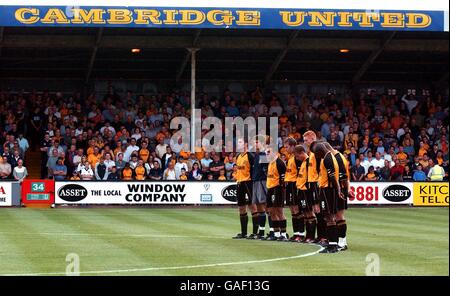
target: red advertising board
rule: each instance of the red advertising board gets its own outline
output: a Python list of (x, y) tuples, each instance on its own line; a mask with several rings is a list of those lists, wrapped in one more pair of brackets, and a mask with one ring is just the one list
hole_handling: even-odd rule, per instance
[(25, 179), (22, 184), (22, 204), (28, 207), (33, 206), (45, 207), (49, 207), (53, 204), (55, 199), (54, 192), (55, 184), (54, 180), (41, 180)]

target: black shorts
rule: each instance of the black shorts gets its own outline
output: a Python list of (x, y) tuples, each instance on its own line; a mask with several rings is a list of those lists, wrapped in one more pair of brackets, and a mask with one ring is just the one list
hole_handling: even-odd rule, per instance
[(347, 210), (348, 208), (348, 203), (347, 201), (349, 196), (348, 191), (345, 187), (340, 187), (342, 188), (341, 191), (343, 193), (343, 197), (346, 199), (338, 198), (337, 205), (337, 210), (339, 211), (343, 210)]
[(251, 204), (252, 198), (253, 186), (252, 181), (245, 181), (237, 184), (237, 202), (238, 206), (243, 206)]
[(338, 199), (341, 199), (337, 196), (337, 192), (336, 190), (332, 188), (327, 187), (325, 188), (319, 188), (319, 195), (321, 211), (325, 214), (336, 214), (338, 210), (337, 207)]
[(284, 207), (284, 188), (281, 186), (275, 186), (277, 187), (270, 188), (268, 189), (267, 202), (267, 207), (270, 208), (275, 207), (280, 208)]
[(298, 197), (297, 193), (296, 182), (287, 182), (286, 185), (286, 206), (293, 206), (298, 205)]
[(313, 211), (314, 199), (314, 192), (310, 190), (298, 190), (299, 204), (299, 208), (302, 213), (308, 212), (312, 212)]
[(313, 205), (318, 205), (319, 203), (319, 191), (318, 186), (316, 182), (308, 182), (306, 186), (307, 186), (309, 192), (310, 191), (311, 191), (313, 200)]

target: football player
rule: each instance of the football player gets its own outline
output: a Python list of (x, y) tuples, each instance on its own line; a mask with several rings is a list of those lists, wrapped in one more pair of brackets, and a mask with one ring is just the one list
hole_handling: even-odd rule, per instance
[(252, 181), (252, 168), (254, 160), (253, 155), (248, 150), (248, 143), (242, 139), (238, 139), (237, 144), (238, 151), (243, 151), (238, 154), (236, 161), (237, 169), (236, 173), (237, 189), (237, 202), (239, 210), (241, 230), (242, 231), (232, 238), (237, 239), (242, 239), (247, 238), (248, 217), (247, 210), (251, 211), (253, 224), (253, 229), (255, 229), (255, 225), (258, 225), (256, 206), (251, 204), (253, 186)]
[(310, 165), (310, 157), (306, 152), (305, 148), (301, 145), (297, 145), (295, 148), (295, 156), (298, 161), (300, 161), (300, 168), (298, 169), (298, 173), (296, 182), (296, 186), (298, 190), (299, 207), (304, 216), (305, 221), (306, 233), (305, 239), (301, 242), (308, 243), (313, 243), (315, 238), (316, 227), (317, 221), (313, 210), (314, 202), (314, 191), (308, 188), (308, 181)]
[(339, 166), (332, 152), (327, 149), (324, 143), (316, 142), (311, 143), (311, 149), (320, 163), (319, 176), (318, 182), (320, 206), (326, 225), (326, 230), (328, 243), (321, 253), (333, 253), (338, 252), (338, 235), (336, 222), (337, 204), (338, 199), (343, 198), (339, 182)]
[(267, 205), (270, 210), (270, 214), (271, 216), (275, 234), (273, 238), (268, 238), (268, 240), (289, 241), (286, 232), (286, 219), (283, 212), (285, 188), (284, 181), (286, 170), (286, 166), (277, 153), (270, 148), (267, 151), (267, 157), (269, 161), (267, 179), (268, 196), (267, 201)]
[(304, 217), (299, 211), (297, 191), (296, 185), (298, 168), (300, 165), (300, 161), (296, 159), (294, 153), (295, 147), (297, 143), (294, 138), (288, 137), (284, 142), (284, 146), (287, 153), (286, 172), (285, 178), (286, 194), (286, 204), (290, 209), (292, 219), (293, 235), (290, 239), (290, 241), (295, 242), (299, 242), (303, 240), (305, 236), (305, 222)]
[(318, 175), (319, 167), (320, 163), (318, 163), (314, 154), (310, 148), (311, 144), (317, 140), (317, 137), (314, 131), (310, 130), (305, 132), (303, 136), (304, 143), (307, 149), (308, 159), (308, 181), (306, 186), (309, 191), (312, 191), (313, 197), (313, 211), (315, 215), (316, 219), (317, 231), (317, 237), (314, 242), (326, 243), (326, 232), (326, 226), (324, 221), (323, 216), (320, 210), (318, 195), (318, 188), (317, 184), (318, 180)]
[(348, 161), (344, 155), (340, 152), (334, 149), (328, 142), (324, 142), (325, 148), (332, 152), (335, 157), (339, 167), (339, 181), (343, 197), (338, 199), (337, 204), (336, 222), (338, 231), (338, 246), (339, 250), (347, 250), (348, 248), (346, 237), (347, 227), (345, 216), (345, 211), (348, 207), (347, 200), (354, 193), (350, 189), (350, 166)]
[(265, 158), (266, 155), (265, 150), (266, 136), (257, 136), (254, 141), (255, 152), (254, 157), (254, 164), (252, 168), (253, 188), (253, 193), (252, 202), (256, 207), (258, 222), (258, 235), (256, 236), (251, 235), (249, 238), (254, 239), (265, 239), (265, 227), (266, 221), (268, 216), (270, 231), (267, 237), (272, 237), (274, 234), (272, 222), (270, 216), (266, 214), (267, 210), (266, 203), (267, 205), (267, 186), (266, 188), (267, 176), (268, 164)]

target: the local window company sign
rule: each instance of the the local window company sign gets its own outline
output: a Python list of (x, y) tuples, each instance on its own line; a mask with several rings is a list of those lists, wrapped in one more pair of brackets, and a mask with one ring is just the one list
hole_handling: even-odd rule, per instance
[(229, 182), (55, 182), (55, 204), (143, 204), (232, 204), (236, 203), (236, 184)]
[(65, 0), (61, 1), (51, 0), (6, 0), (0, 8), (0, 26), (94, 26), (188, 28), (226, 28), (335, 30), (402, 30), (425, 31), (448, 31), (448, 2), (436, 0), (422, 1), (417, 0), (399, 1), (380, 0), (376, 1), (344, 0), (306, 0), (302, 1), (294, 0), (241, 0), (216, 0), (212, 1), (200, 0), (183, 1), (179, 0), (131, 0), (119, 1), (93, 0), (75, 1)]
[(350, 190), (354, 192), (354, 198), (348, 200), (348, 204), (360, 204), (364, 205), (371, 204), (412, 204), (414, 191), (413, 188), (413, 183), (401, 182), (351, 182), (350, 186)]
[(12, 182), (0, 182), (0, 207), (8, 206), (12, 206)]

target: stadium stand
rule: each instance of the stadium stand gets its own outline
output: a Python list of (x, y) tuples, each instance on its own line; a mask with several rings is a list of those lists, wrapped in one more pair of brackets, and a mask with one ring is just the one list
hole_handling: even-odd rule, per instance
[[(170, 120), (176, 116), (189, 117), (190, 98), (186, 92), (175, 91), (147, 96), (130, 92), (120, 95), (111, 88), (110, 92), (102, 96), (92, 94), (85, 99), (80, 94), (64, 95), (60, 92), (36, 91), (26, 92), (0, 91), (0, 152), (3, 157), (0, 166), (0, 178), (13, 180), (19, 158), (23, 160), (30, 176), (40, 178), (95, 180), (143, 180), (148, 179), (187, 180), (233, 180), (235, 153), (216, 153), (172, 151), (170, 143), (174, 130), (169, 129)], [(279, 120), (279, 141), (281, 149), (284, 138), (292, 137), (301, 142), (303, 133), (310, 129), (316, 131), (319, 139), (326, 139), (335, 149), (344, 152), (351, 164), (352, 180), (448, 180), (448, 137), (449, 133), (448, 110), (448, 96), (424, 90), (407, 89), (401, 90), (387, 89), (383, 94), (372, 91), (343, 95), (298, 93), (285, 96), (273, 92), (266, 94), (258, 87), (250, 91), (236, 92), (225, 90), (221, 97), (214, 97), (205, 93), (198, 94), (197, 107), (202, 109), (202, 116), (216, 116), (222, 118), (226, 116), (277, 116)]]

